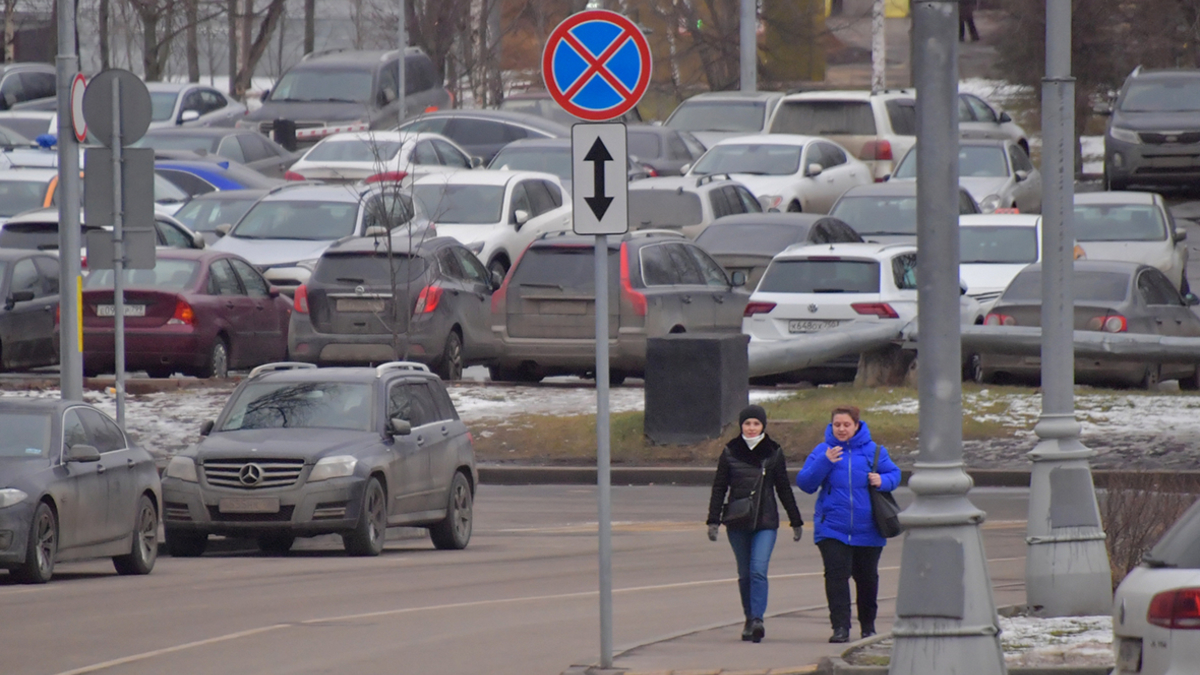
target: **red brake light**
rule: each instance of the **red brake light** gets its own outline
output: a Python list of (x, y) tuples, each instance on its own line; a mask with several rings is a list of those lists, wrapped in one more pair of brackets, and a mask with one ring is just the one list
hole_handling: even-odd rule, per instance
[(990, 313), (985, 317), (984, 325), (991, 326), (998, 326), (1002, 325), (1007, 326), (1012, 326), (1017, 325), (1016, 321), (1013, 317), (1006, 315), (994, 313)]
[(893, 156), (891, 144), (888, 140), (879, 140), (875, 141), (867, 141), (863, 146), (859, 157), (864, 160), (892, 160)]
[(297, 313), (308, 314), (309, 312), (308, 294), (306, 285), (301, 285), (296, 288), (293, 299), (293, 308)]
[(284, 175), (285, 180), (292, 181), (303, 181), (308, 180), (303, 176), (295, 172), (291, 171), (286, 171)]
[(652, 166), (648, 165), (642, 165), (648, 177), (657, 177), (660, 175)]
[(365, 184), (370, 184), (382, 182), (394, 182), (398, 183), (404, 180), (409, 174), (403, 171), (389, 171), (375, 174), (365, 179)]
[(744, 317), (749, 317), (758, 314), (763, 314), (771, 312), (777, 305), (776, 303), (768, 302), (748, 302), (744, 311)]
[(629, 262), (628, 260), (629, 252), (627, 243), (622, 243), (619, 254), (620, 260), (620, 277), (622, 293), (630, 302), (635, 315), (645, 317), (647, 314), (647, 303), (645, 295), (633, 289), (630, 276)]
[(179, 297), (172, 317), (167, 322), (168, 325), (195, 325), (195, 316), (193, 308), (181, 297)]
[(56, 328), (59, 327), (61, 319), (61, 305), (56, 305), (55, 318), (54, 324)]
[(893, 319), (899, 318), (898, 313), (887, 303), (852, 303), (851, 306), (858, 314), (865, 315), (873, 315), (880, 318)]
[(414, 310), (414, 314), (430, 313), (435, 311), (439, 303), (443, 293), (443, 289), (438, 286), (427, 286), (420, 291)]
[(1152, 598), (1147, 614), (1147, 621), (1154, 625), (1170, 629), (1196, 630), (1200, 629), (1200, 588), (1185, 588), (1166, 591), (1157, 594)]

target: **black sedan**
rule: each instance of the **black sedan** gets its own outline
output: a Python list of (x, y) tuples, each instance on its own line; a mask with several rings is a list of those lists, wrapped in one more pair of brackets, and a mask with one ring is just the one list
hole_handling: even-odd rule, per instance
[(55, 323), (59, 302), (59, 265), (57, 257), (37, 250), (0, 248), (0, 298), (4, 298), (0, 310), (0, 371), (15, 370), (56, 364), (59, 360)]
[(745, 274), (747, 288), (754, 289), (773, 257), (793, 244), (811, 244), (857, 242), (863, 241), (856, 231), (840, 219), (824, 215), (799, 213), (746, 213), (718, 218), (696, 238), (696, 244), (702, 247), (729, 273), (740, 271)]
[(538, 116), (522, 113), (493, 110), (472, 110), (460, 109), (426, 113), (401, 125), (398, 130), (433, 132), (448, 137), (472, 155), (480, 157), (486, 165), (499, 150), (512, 141), (529, 138), (570, 138), (571, 132), (569, 127)]
[(0, 400), (0, 496), (0, 569), (10, 569), (10, 577), (28, 584), (49, 582), (57, 562), (110, 556), (119, 575), (149, 574), (157, 558), (161, 487), (158, 473), (149, 453), (132, 445), (115, 422), (102, 412), (86, 403), (53, 399), (6, 399)]
[(157, 151), (189, 151), (197, 154), (222, 157), (244, 165), (269, 177), (282, 178), (285, 172), (299, 157), (299, 153), (294, 153), (256, 131), (216, 127), (169, 127), (149, 130), (134, 146), (139, 147), (150, 147)]

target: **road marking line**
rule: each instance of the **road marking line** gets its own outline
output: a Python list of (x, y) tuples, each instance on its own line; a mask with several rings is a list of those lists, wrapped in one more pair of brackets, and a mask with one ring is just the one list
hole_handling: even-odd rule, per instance
[(252, 629), (207, 639), (128, 656), (59, 673), (56, 675), (83, 675), (118, 666), (189, 649), (247, 637), (287, 627), (293, 624), (276, 624), (268, 626)]

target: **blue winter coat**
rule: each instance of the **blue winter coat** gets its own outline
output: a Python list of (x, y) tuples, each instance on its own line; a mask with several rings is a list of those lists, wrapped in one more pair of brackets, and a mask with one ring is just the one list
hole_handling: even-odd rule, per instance
[[(869, 491), (868, 475), (871, 471), (877, 444), (872, 441), (868, 426), (864, 421), (852, 438), (843, 443), (834, 437), (831, 424), (826, 430), (824, 443), (817, 445), (807, 458), (797, 477), (797, 486), (806, 493), (811, 494), (819, 490), (814, 513), (814, 540), (835, 539), (852, 546), (884, 546), (887, 540), (880, 535), (873, 521)], [(885, 447), (879, 446), (880, 452), (877, 472), (881, 477), (880, 491), (892, 492), (900, 484), (901, 470), (892, 462)], [(835, 464), (826, 457), (826, 449), (841, 445), (843, 452), (841, 460)]]

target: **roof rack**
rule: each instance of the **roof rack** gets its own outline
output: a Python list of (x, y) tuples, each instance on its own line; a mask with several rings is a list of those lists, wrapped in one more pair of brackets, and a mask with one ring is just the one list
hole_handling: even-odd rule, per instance
[(409, 370), (419, 372), (431, 373), (430, 369), (425, 364), (409, 361), (393, 361), (378, 365), (375, 369), (376, 373), (376, 378), (382, 377), (385, 372), (392, 370)]
[(316, 369), (317, 365), (312, 363), (298, 362), (292, 362), (278, 362), (261, 365), (251, 370), (249, 374), (249, 378), (254, 378), (263, 374), (280, 371), (298, 369)]
[(700, 187), (706, 183), (712, 182), (719, 179), (722, 180), (732, 180), (731, 176), (727, 173), (715, 173), (703, 175), (696, 179), (696, 187)]
[(283, 184), (270, 188), (266, 194), (268, 195), (272, 195), (285, 190), (297, 187), (308, 186), (318, 186), (325, 185), (324, 181), (316, 180), (306, 180), (302, 181), (289, 181)]

